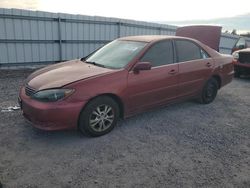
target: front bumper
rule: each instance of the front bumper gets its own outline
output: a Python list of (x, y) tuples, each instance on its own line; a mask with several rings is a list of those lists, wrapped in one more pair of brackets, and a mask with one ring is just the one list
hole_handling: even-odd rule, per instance
[(238, 61), (236, 62), (234, 62), (234, 66), (245, 68), (246, 68), (250, 69), (250, 63), (241, 63)]
[(250, 74), (250, 63), (243, 63), (238, 62), (234, 63), (234, 69), (239, 72), (246, 74)]
[(32, 123), (34, 127), (44, 130), (58, 130), (71, 129), (75, 129), (77, 128), (79, 113), (80, 115), (81, 110), (86, 103), (87, 102), (67, 102), (67, 100), (66, 100), (55, 102), (46, 103), (37, 101), (32, 99), (28, 96), (25, 94), (25, 90), (23, 86), (20, 91), (19, 97), (19, 101), (23, 114), (24, 117)]

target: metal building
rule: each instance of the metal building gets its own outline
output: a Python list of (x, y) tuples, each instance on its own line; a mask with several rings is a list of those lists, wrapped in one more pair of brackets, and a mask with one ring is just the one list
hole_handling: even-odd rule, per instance
[[(101, 46), (116, 38), (131, 35), (146, 35), (150, 34), (175, 35), (176, 26), (161, 24), (137, 21), (113, 18), (67, 14), (59, 13), (53, 13), (37, 11), (31, 11), (15, 9), (6, 9), (0, 8), (0, 67), (34, 65), (47, 64), (83, 57)], [(223, 53), (230, 53), (232, 48), (238, 37), (224, 33), (221, 37), (220, 50)]]

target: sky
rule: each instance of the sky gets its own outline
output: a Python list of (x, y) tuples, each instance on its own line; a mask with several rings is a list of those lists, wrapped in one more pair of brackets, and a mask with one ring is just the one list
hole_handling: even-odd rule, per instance
[(235, 1), (221, 0), (209, 0), (205, 1), (199, 0), (139, 0), (124, 0), (122, 1), (116, 0), (49, 0), (0, 0), (0, 8), (15, 8), (53, 12), (59, 12), (75, 14), (98, 16), (113, 17), (145, 21), (168, 21), (201, 20), (207, 20), (217, 18), (231, 17), (248, 13), (250, 12), (250, 0), (239, 0)]

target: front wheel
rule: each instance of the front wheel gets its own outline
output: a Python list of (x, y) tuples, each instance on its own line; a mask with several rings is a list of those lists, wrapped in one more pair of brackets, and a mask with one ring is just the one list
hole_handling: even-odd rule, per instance
[(237, 68), (235, 68), (234, 71), (234, 76), (235, 78), (239, 78), (241, 74), (240, 70)]
[(79, 120), (79, 129), (81, 132), (94, 137), (101, 136), (108, 133), (109, 132), (113, 129), (117, 122), (117, 120), (119, 116), (119, 108), (116, 102), (111, 98), (107, 96), (101, 96), (96, 98), (89, 102), (82, 112), (81, 112)]
[(218, 83), (216, 79), (212, 78), (210, 78), (206, 83), (204, 87), (203, 88), (200, 100), (200, 102), (204, 104), (208, 104), (212, 102), (215, 98), (217, 94), (218, 88)]

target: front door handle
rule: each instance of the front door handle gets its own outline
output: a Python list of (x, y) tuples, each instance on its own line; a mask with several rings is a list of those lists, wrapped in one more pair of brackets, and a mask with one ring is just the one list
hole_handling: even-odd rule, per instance
[(206, 65), (207, 67), (211, 67), (213, 65), (209, 62), (207, 62)]
[(177, 73), (177, 71), (173, 69), (170, 71), (169, 70), (169, 74), (173, 75)]

